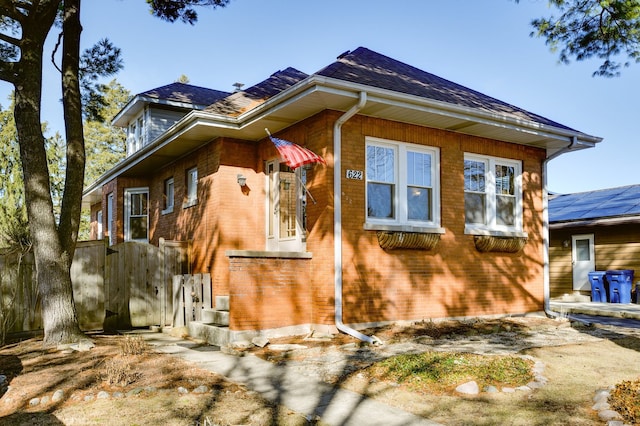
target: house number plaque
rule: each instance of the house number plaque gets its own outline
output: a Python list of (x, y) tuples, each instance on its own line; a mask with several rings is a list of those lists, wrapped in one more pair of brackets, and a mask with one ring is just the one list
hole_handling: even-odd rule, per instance
[(363, 180), (363, 171), (357, 170), (353, 170), (347, 169), (346, 172), (346, 178), (348, 179)]

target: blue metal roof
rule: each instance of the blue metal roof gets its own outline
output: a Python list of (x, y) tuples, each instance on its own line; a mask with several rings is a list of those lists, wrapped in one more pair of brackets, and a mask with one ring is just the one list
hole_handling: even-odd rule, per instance
[(633, 216), (640, 215), (640, 185), (627, 186), (579, 193), (554, 195), (550, 197), (549, 204), (549, 223), (575, 221), (590, 219), (598, 219), (627, 216)]

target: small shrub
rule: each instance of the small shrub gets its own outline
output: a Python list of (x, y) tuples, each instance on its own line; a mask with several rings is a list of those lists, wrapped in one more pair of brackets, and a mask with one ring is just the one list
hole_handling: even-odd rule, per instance
[(123, 387), (136, 382), (140, 378), (141, 374), (133, 371), (126, 360), (118, 359), (113, 359), (105, 362), (104, 380), (110, 385)]
[(121, 354), (126, 356), (127, 355), (141, 355), (147, 352), (148, 348), (147, 344), (141, 336), (132, 336), (126, 335), (122, 341), (121, 346)]

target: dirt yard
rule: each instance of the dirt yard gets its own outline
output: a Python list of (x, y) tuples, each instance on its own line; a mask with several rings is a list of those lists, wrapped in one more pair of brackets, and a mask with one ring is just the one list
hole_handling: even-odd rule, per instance
[[(275, 362), (291, 362), (310, 373), (324, 374), (324, 379), (447, 425), (603, 425), (592, 408), (595, 392), (624, 380), (638, 379), (640, 372), (640, 331), (626, 328), (574, 327), (551, 320), (538, 318), (518, 321), (480, 321), (461, 323), (423, 324), (410, 327), (389, 327), (370, 331), (387, 343), (377, 354), (414, 342), (435, 346), (451, 342), (486, 348), (507, 336), (515, 345), (530, 342), (518, 353), (530, 355), (545, 364), (546, 385), (530, 392), (499, 393), (481, 393), (476, 396), (462, 396), (458, 394), (418, 394), (396, 384), (370, 381), (361, 371), (373, 361), (368, 357), (339, 372), (324, 371), (335, 358), (326, 359), (361, 346), (347, 335), (332, 339), (280, 339), (272, 341), (272, 345), (294, 343), (304, 345), (307, 349), (294, 351), (285, 356), (282, 352), (256, 348), (247, 351)], [(0, 397), (0, 425), (300, 425), (321, 423), (267, 402), (257, 394), (212, 373), (198, 369), (168, 355), (160, 355), (148, 351), (140, 355), (122, 355), (122, 336), (93, 335), (96, 348), (86, 352), (64, 351), (43, 348), (40, 340), (32, 339), (0, 348), (0, 373), (7, 376), (10, 388)], [(113, 365), (129, 366), (121, 372), (121, 383), (109, 384), (114, 375)], [(64, 391), (64, 397), (56, 403), (50, 398), (58, 388)], [(208, 391), (201, 394), (192, 391), (203, 385)], [(109, 399), (100, 399), (100, 391), (109, 392)], [(536, 343), (535, 336), (542, 337), (543, 344)], [(178, 393), (181, 386), (190, 393)], [(35, 405), (34, 398), (42, 399)]]

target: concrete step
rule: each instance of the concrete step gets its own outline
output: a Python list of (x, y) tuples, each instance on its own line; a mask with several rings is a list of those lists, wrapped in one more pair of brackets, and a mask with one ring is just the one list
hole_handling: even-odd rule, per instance
[(229, 311), (229, 297), (230, 296), (227, 295), (223, 296), (215, 296), (215, 310), (222, 311)]
[(190, 337), (204, 341), (211, 345), (220, 346), (220, 347), (228, 345), (230, 338), (230, 332), (229, 327), (206, 324), (200, 321), (193, 321), (188, 324), (188, 332)]
[(215, 309), (208, 309), (206, 308), (201, 310), (201, 322), (205, 324), (229, 326), (229, 312)]

